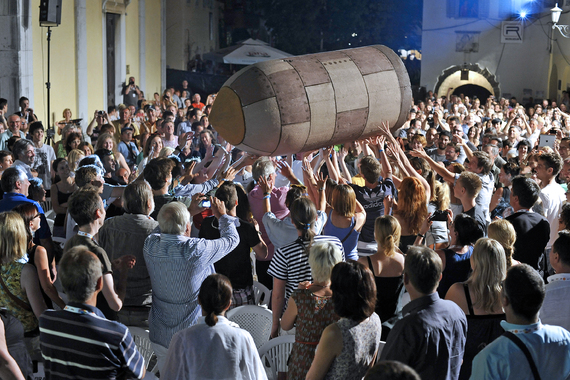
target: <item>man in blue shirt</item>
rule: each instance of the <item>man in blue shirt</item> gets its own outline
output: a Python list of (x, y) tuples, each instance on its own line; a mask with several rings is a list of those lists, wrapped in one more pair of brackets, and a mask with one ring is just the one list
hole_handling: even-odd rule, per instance
[(402, 310), (403, 318), (396, 323), (388, 336), (386, 344), (380, 356), (380, 360), (395, 360), (408, 365), (416, 371), (422, 379), (454, 380), (458, 379), (466, 342), (467, 322), (465, 314), (454, 302), (441, 299), (436, 291), (442, 276), (442, 262), (437, 253), (426, 247), (413, 246), (406, 253), (404, 276), (404, 284), (412, 300)]
[[(545, 294), (545, 285), (537, 271), (527, 264), (520, 264), (509, 268), (502, 290), (501, 299), (506, 316), (506, 321), (501, 322), (502, 327), (519, 339), (527, 349), (540, 377), (544, 379), (567, 379), (570, 375), (570, 333), (562, 327), (542, 324), (538, 316)], [(491, 343), (476, 356), (473, 362), (471, 379), (532, 379), (531, 364), (521, 348), (510, 338), (504, 335)]]
[(41, 215), (40, 229), (35, 234), (35, 239), (39, 239), (39, 244), (45, 248), (49, 257), (53, 257), (53, 248), (52, 235), (43, 210), (39, 203), (27, 198), (28, 194), (28, 190), (30, 183), (25, 173), (18, 167), (10, 167), (3, 172), (1, 182), (2, 188), (5, 192), (2, 200), (0, 200), (0, 212), (9, 211), (21, 204), (26, 203), (33, 203), (36, 207)]

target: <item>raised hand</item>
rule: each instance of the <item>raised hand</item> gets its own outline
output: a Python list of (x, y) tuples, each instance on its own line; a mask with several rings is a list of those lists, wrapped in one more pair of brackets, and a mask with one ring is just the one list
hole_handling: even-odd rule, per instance
[(293, 170), (285, 160), (281, 160), (281, 161), (276, 162), (277, 167), (281, 174), (287, 178), (290, 178), (294, 176)]
[(324, 177), (322, 171), (317, 177), (316, 179), (317, 185), (318, 190), (323, 189), (323, 190), (326, 189), (326, 182), (328, 178), (328, 175)]
[(258, 182), (258, 183), (260, 187), (264, 193), (271, 193), (273, 188), (273, 184), (271, 180), (267, 180), (269, 179), (263, 177), (259, 177)]
[(338, 154), (339, 155), (339, 159), (344, 161), (348, 154), (348, 150), (343, 146), (342, 146)]
[(207, 159), (211, 159), (213, 155), (214, 147), (214, 145), (210, 145), (207, 149), (205, 157)]
[(424, 158), (428, 157), (428, 156), (424, 149), (422, 148), (418, 149), (414, 149), (410, 151), (410, 155), (414, 156), (412, 157), (417, 157)]
[(181, 149), (185, 147), (187, 142), (187, 141), (191, 140), (194, 134), (194, 132), (190, 131), (188, 132), (182, 133), (178, 138), (178, 145), (180, 148)]
[(226, 213), (225, 203), (215, 197), (210, 197), (211, 205), (211, 209), (214, 216), (218, 219), (223, 215), (227, 214)]
[(197, 193), (192, 196), (192, 200), (190, 205), (188, 208), (188, 210), (192, 216), (196, 215), (207, 209), (206, 207), (201, 207), (201, 202), (206, 199), (205, 195), (201, 193)]

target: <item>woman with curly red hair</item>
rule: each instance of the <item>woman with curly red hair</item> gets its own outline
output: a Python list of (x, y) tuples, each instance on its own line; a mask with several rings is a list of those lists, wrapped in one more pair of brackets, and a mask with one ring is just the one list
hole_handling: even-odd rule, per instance
[(394, 216), (398, 221), (401, 227), (401, 234), (399, 247), (403, 254), (407, 252), (408, 246), (413, 245), (420, 230), (421, 225), (428, 216), (427, 205), (427, 201), (425, 188), (420, 180), (414, 177), (406, 177), (401, 183), (398, 192), (398, 202), (394, 206)]

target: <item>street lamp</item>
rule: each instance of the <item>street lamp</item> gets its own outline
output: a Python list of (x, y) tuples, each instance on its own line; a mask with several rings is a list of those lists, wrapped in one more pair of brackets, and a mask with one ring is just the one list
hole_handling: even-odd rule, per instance
[(558, 7), (558, 3), (556, 3), (555, 7), (551, 9), (551, 17), (553, 24), (552, 29), (558, 28), (557, 29), (559, 30), (563, 37), (568, 38), (570, 38), (570, 26), (568, 25), (559, 25), (557, 24), (560, 18), (561, 12), (562, 14), (562, 9)]

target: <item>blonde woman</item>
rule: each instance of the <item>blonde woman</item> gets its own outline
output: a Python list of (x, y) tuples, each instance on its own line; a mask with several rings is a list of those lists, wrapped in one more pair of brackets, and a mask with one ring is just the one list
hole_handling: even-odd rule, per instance
[(72, 113), (70, 109), (66, 108), (64, 110), (62, 115), (64, 119), (58, 122), (58, 134), (62, 135), (62, 130), (63, 132), (64, 127), (71, 124)]
[(520, 264), (520, 262), (513, 259), (514, 251), (514, 247), (516, 240), (516, 232), (511, 222), (505, 219), (499, 219), (494, 221), (489, 225), (488, 230), (488, 237), (497, 241), (501, 244), (504, 250), (505, 254), (507, 269), (514, 265)]
[[(375, 219), (374, 233), (378, 248), (376, 253), (370, 256), (358, 258), (358, 261), (367, 267), (372, 271), (377, 290), (377, 300), (375, 310), (380, 317), (381, 321), (385, 322), (394, 316), (399, 302), (404, 290), (403, 282), (404, 260), (404, 256), (399, 252), (398, 247), (401, 234), (401, 228), (397, 219), (392, 216), (383, 216)], [(389, 331), (387, 328), (382, 328), (382, 339), (385, 340)]]
[(468, 330), (465, 351), (459, 379), (466, 379), (470, 378), (472, 360), (482, 347), (491, 342), (504, 332), (500, 324), (505, 318), (501, 302), (501, 285), (506, 276), (507, 267), (504, 249), (498, 241), (488, 238), (481, 238), (476, 242), (470, 261), (473, 272), (466, 282), (453, 284), (447, 293), (445, 298), (454, 302), (466, 313), (468, 324)]
[(289, 361), (288, 379), (301, 379), (305, 377), (313, 361), (317, 345), (325, 328), (339, 319), (335, 314), (332, 302), (331, 275), (333, 267), (342, 260), (342, 253), (334, 244), (330, 243), (313, 244), (310, 249), (309, 262), (313, 283), (300, 283), (298, 289), (293, 292), (281, 321), (281, 327), (285, 330), (291, 330), (296, 324), (295, 340)]
[(38, 320), (40, 316), (47, 308), (42, 295), (36, 268), (29, 264), (22, 263), (22, 259), (26, 256), (28, 244), (27, 239), (26, 227), (22, 218), (17, 212), (12, 211), (0, 213), (0, 259), (1, 263), (0, 272), (2, 283), (0, 287), (0, 307), (5, 308), (21, 322), (27, 335), (34, 336), (38, 330)]
[(105, 149), (113, 151), (116, 161), (116, 169), (123, 168), (127, 171), (129, 177), (131, 172), (126, 162), (124, 157), (117, 149), (117, 145), (114, 136), (109, 133), (105, 133), (99, 136), (95, 148), (95, 152), (99, 149)]
[(88, 156), (94, 154), (94, 150), (95, 151), (92, 145), (88, 142), (86, 141), (84, 141), (79, 144), (79, 149), (83, 151), (85, 156)]
[[(447, 220), (434, 220), (431, 225), (427, 234), (425, 234), (426, 238), (426, 245), (434, 249), (442, 249), (448, 246)], [(449, 185), (445, 183), (436, 182), (433, 193), (435, 198), (428, 205), (428, 214), (433, 216), (437, 212), (443, 212), (450, 208), (450, 192)]]
[(67, 160), (69, 164), (69, 168), (72, 173), (74, 173), (77, 168), (79, 163), (85, 156), (84, 152), (78, 149), (74, 149), (70, 151), (68, 155)]

